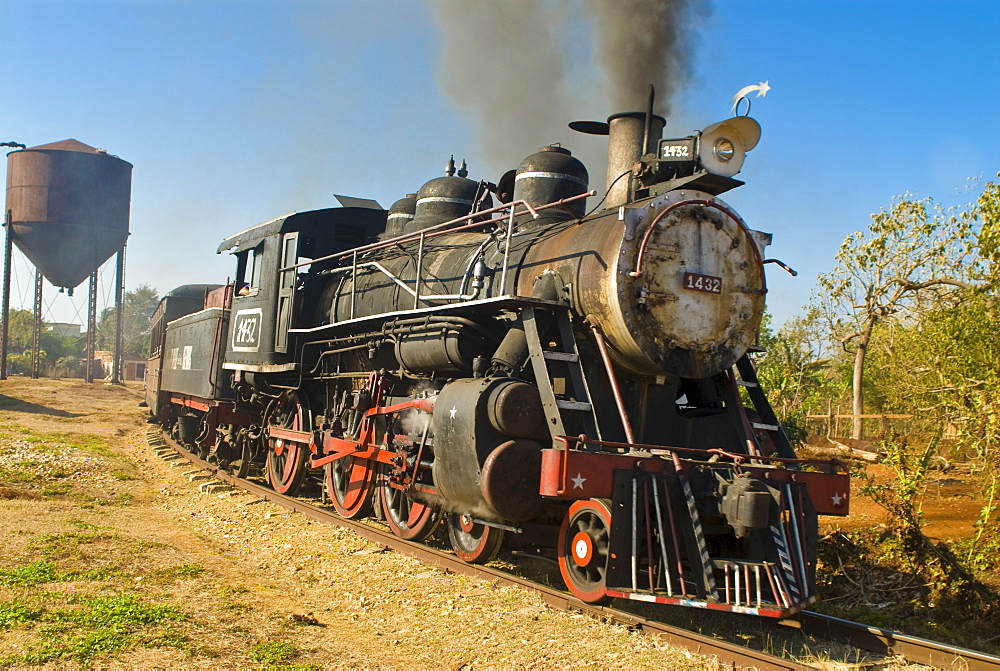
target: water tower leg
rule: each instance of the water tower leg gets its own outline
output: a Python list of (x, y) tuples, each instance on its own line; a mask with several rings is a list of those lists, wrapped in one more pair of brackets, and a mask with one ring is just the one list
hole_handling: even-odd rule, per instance
[(122, 365), (123, 360), (122, 345), (124, 285), (124, 264), (125, 246), (117, 252), (116, 267), (115, 308), (116, 321), (112, 377), (112, 384), (123, 384)]
[(85, 381), (90, 384), (94, 381), (93, 370), (93, 364), (95, 349), (96, 326), (97, 284), (97, 272), (96, 270), (90, 275), (89, 288), (88, 323), (87, 338), (86, 370)]
[(11, 210), (7, 210), (5, 224), (5, 240), (4, 269), (2, 293), (2, 314), (0, 318), (3, 323), (0, 327), (2, 339), (0, 343), (0, 380), (7, 380), (7, 359), (9, 340), (9, 315), (11, 272), (12, 248)]
[(43, 279), (41, 271), (36, 268), (35, 272), (34, 315), (33, 323), (31, 379), (39, 379), (40, 339), (40, 334), (42, 326), (42, 301)]

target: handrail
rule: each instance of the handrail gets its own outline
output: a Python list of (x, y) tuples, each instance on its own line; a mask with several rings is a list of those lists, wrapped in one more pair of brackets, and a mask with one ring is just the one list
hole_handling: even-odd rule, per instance
[(846, 474), (848, 470), (847, 464), (837, 459), (804, 459), (769, 456), (756, 456), (729, 452), (718, 448), (709, 449), (659, 445), (615, 442), (591, 439), (584, 435), (575, 436), (556, 436), (555, 439), (562, 443), (561, 450), (572, 450), (571, 444), (578, 444), (583, 447), (590, 446), (608, 447), (618, 449), (630, 449), (650, 452), (657, 456), (659, 452), (696, 454), (706, 456), (719, 455), (739, 461), (751, 459), (755, 461), (766, 461), (780, 463), (810, 464), (840, 469)]
[[(590, 191), (535, 207), (523, 199), (466, 215), (421, 230), (288, 266), (280, 268), (279, 272), (290, 270), (329, 260), (351, 256), (351, 265), (325, 271), (330, 273), (351, 269), (352, 279), (350, 317), (355, 318), (357, 272), (360, 267), (374, 266), (414, 297), (413, 309), (418, 309), (422, 300), (470, 300), (477, 295), (478, 291), (469, 296), (458, 294), (421, 296), (422, 266), (426, 239), (505, 221), (504, 256), (500, 284), (501, 290), (506, 284), (509, 263), (510, 243), (513, 232), (515, 217), (528, 213), (537, 219), (540, 211), (556, 207), (563, 207), (568, 203), (595, 195), (597, 191)], [(415, 240), (419, 241), (413, 289), (406, 286), (401, 279), (391, 274), (376, 262), (358, 263), (358, 255)], [(504, 216), (496, 217), (483, 221), (471, 221), (484, 215), (504, 211)], [(518, 205), (523, 205), (526, 209), (517, 212)]]
[[(416, 239), (420, 236), (430, 237), (481, 226), (503, 220), (507, 215), (483, 221), (478, 221), (448, 229), (444, 227), (495, 212), (510, 210), (512, 216), (518, 216), (528, 213), (532, 214), (533, 218), (538, 218), (538, 212), (556, 207), (560, 207), (567, 203), (596, 195), (596, 191), (593, 190), (535, 207), (523, 199), (465, 215), (419, 231), (408, 233), (392, 238), (368, 244), (281, 268), (280, 270), (289, 270), (333, 259), (345, 257), (353, 253), (362, 253), (393, 246)], [(526, 209), (519, 212), (513, 210), (519, 205), (524, 205)]]

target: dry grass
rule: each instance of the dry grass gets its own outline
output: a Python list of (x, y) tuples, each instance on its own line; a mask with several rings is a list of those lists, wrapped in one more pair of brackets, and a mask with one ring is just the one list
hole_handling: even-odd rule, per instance
[(533, 594), (440, 572), (407, 557), (385, 552), (348, 532), (315, 523), (244, 494), (201, 495), (179, 469), (156, 458), (146, 444), (137, 389), (67, 381), (11, 379), (0, 384), (0, 466), (20, 472), (16, 483), (0, 479), (0, 531), (7, 540), (0, 549), (0, 666), (122, 665), (132, 667), (244, 668), (257, 666), (434, 668), (525, 667), (604, 667), (713, 668), (712, 660), (692, 656), (625, 629), (549, 609)]

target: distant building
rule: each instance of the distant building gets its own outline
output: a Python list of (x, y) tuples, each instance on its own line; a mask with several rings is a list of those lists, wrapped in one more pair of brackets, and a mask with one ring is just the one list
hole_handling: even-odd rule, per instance
[[(122, 356), (122, 381), (143, 381), (147, 362), (145, 358), (129, 355)], [(96, 351), (94, 354), (96, 360), (100, 362), (106, 378), (111, 379), (113, 375), (113, 370), (114, 360), (113, 353), (109, 351)]]
[(77, 338), (82, 335), (82, 324), (46, 322), (45, 327), (62, 337), (72, 337)]

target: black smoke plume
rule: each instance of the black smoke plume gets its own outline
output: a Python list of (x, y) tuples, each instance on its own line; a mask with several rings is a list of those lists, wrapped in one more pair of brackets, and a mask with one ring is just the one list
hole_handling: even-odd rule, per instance
[(619, 111), (645, 111), (650, 83), (657, 87), (656, 113), (668, 116), (674, 97), (689, 79), (697, 20), (704, 20), (712, 9), (706, 0), (667, 0), (434, 0), (432, 6), (442, 34), (438, 69), (439, 87), (456, 103), (476, 112), (481, 154), (490, 164), (489, 169), (513, 168), (521, 158), (542, 144), (557, 142), (583, 148), (582, 160), (591, 168), (591, 184), (600, 184), (604, 148), (566, 129), (567, 122), (582, 117), (602, 118)]

